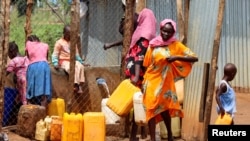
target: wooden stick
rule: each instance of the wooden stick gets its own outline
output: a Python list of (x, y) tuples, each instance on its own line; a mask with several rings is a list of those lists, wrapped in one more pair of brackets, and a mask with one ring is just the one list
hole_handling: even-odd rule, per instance
[[(6, 69), (7, 60), (8, 48), (9, 39), (10, 23), (10, 0), (1, 0), (0, 6), (1, 4), (0, 11), (0, 22), (2, 18), (2, 22), (0, 26), (0, 39), (1, 47), (0, 51), (2, 55), (1, 54), (0, 61), (1, 68), (0, 79), (1, 79), (0, 86), (0, 107), (0, 111), (1, 113), (0, 118), (1, 122), (3, 120), (4, 102), (4, 91), (5, 81), (6, 75), (5, 77)], [(0, 133), (2, 130), (2, 123), (0, 126)]]
[(26, 41), (28, 36), (32, 33), (31, 22), (32, 8), (34, 3), (33, 0), (28, 0), (27, 2), (26, 17), (26, 21), (24, 29), (25, 31), (25, 41)]
[(78, 24), (80, 16), (79, 13), (79, 9), (76, 7), (79, 6), (79, 0), (73, 0), (71, 6), (71, 15), (70, 32), (70, 65), (69, 82), (69, 86), (70, 86), (68, 94), (69, 94), (69, 98), (67, 100), (67, 112), (71, 112), (72, 108), (72, 103), (73, 98), (72, 98), (74, 94), (74, 84), (75, 64), (76, 48), (78, 41), (79, 28), (79, 24)]
[(200, 101), (200, 105), (199, 116), (199, 122), (204, 122), (204, 116), (205, 106), (207, 94), (208, 86), (209, 74), (210, 64), (208, 63), (204, 63), (203, 76), (202, 89)]
[(177, 17), (178, 21), (177, 24), (178, 22), (179, 35), (179, 39), (182, 43), (185, 37), (184, 32), (185, 29), (184, 26), (183, 12), (182, 5), (182, 0), (176, 0), (177, 6)]
[(205, 115), (204, 124), (204, 139), (202, 140), (206, 141), (208, 137), (208, 125), (210, 124), (211, 112), (213, 96), (214, 92), (216, 75), (217, 67), (218, 56), (220, 43), (221, 31), (223, 20), (225, 5), (225, 0), (220, 0), (219, 3), (218, 15), (216, 29), (213, 46), (213, 49), (211, 63), (211, 67), (208, 88), (208, 94), (206, 99), (205, 112), (204, 117)]
[(189, 14), (189, 10), (190, 0), (185, 0), (184, 3), (184, 12), (185, 10), (184, 15), (184, 38), (182, 42), (184, 44), (188, 43), (187, 42), (187, 38), (188, 28)]

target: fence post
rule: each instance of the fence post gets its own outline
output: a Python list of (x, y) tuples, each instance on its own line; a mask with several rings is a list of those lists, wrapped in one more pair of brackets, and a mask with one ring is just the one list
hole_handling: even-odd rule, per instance
[(125, 78), (125, 74), (124, 73), (126, 68), (125, 63), (125, 58), (127, 53), (129, 49), (130, 44), (132, 35), (133, 33), (134, 26), (133, 22), (135, 9), (135, 0), (126, 0), (125, 17), (124, 31), (123, 44), (121, 60), (121, 73), (120, 71), (121, 76), (121, 80), (123, 80)]
[(25, 27), (24, 31), (25, 29), (25, 35), (26, 33), (25, 38), (25, 42), (27, 38), (32, 32), (31, 25), (31, 20), (32, 10), (33, 4), (33, 0), (28, 0), (27, 2), (26, 17), (26, 23), (24, 29)]
[(211, 113), (212, 103), (214, 91), (216, 74), (217, 68), (217, 64), (219, 49), (220, 43), (221, 31), (223, 20), (225, 4), (225, 0), (220, 0), (219, 3), (218, 15), (216, 28), (214, 40), (213, 47), (212, 57), (211, 61), (210, 78), (208, 84), (208, 91), (206, 101), (204, 118), (204, 139), (202, 140), (206, 141), (208, 137), (208, 126), (210, 123)]
[[(5, 67), (7, 63), (7, 56), (9, 37), (10, 17), (10, 0), (1, 0), (0, 6), (0, 18), (1, 22), (0, 27), (0, 38), (1, 50), (0, 48), (1, 55), (0, 59), (1, 71), (0, 76), (1, 80), (0, 85), (0, 121), (4, 120), (3, 119), (4, 103), (4, 93), (5, 77), (6, 79), (5, 72), (6, 72)], [(0, 124), (0, 133), (2, 130), (2, 124)]]
[(72, 112), (72, 103), (73, 105), (72, 96), (75, 94), (73, 93), (74, 89), (75, 69), (75, 61), (76, 47), (78, 43), (79, 33), (79, 22), (80, 16), (79, 12), (80, 12), (79, 8), (79, 4), (80, 4), (79, 0), (73, 0), (71, 6), (71, 15), (70, 32), (70, 65), (69, 82), (69, 86), (70, 86), (68, 91), (69, 95), (69, 99), (67, 99), (67, 112)]
[(179, 34), (179, 39), (182, 43), (185, 37), (184, 32), (184, 29), (185, 31), (183, 16), (183, 15), (182, 0), (176, 0), (177, 6), (177, 17), (178, 21), (177, 24), (178, 22)]
[(184, 3), (184, 12), (185, 10), (184, 15), (184, 38), (182, 42), (184, 44), (188, 43), (187, 42), (187, 38), (188, 28), (189, 14), (189, 10), (190, 0), (186, 0)]

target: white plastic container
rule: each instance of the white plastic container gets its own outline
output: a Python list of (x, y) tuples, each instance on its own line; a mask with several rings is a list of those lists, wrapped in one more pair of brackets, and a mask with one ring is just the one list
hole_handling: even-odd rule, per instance
[(108, 107), (107, 106), (106, 104), (108, 100), (108, 98), (104, 98), (103, 100), (102, 98), (101, 106), (101, 110), (103, 114), (104, 112), (105, 120), (106, 124), (115, 124), (120, 121), (120, 116), (119, 116), (113, 111)]
[(41, 120), (36, 123), (36, 126), (35, 139), (39, 141), (48, 141), (49, 133), (47, 129), (44, 121), (43, 120), (42, 118)]
[(46, 128), (50, 131), (52, 119), (51, 117), (47, 115), (44, 120)]
[(140, 92), (136, 92), (133, 97), (133, 102), (134, 114), (135, 122), (139, 125), (144, 125), (148, 124), (146, 122), (146, 115), (145, 110), (143, 106), (143, 94)]
[[(180, 117), (172, 117), (171, 120), (171, 125), (172, 133), (173, 137), (180, 137), (181, 135), (180, 121)], [(161, 138), (168, 138), (168, 133), (166, 127), (164, 123), (164, 121), (160, 121), (162, 122), (159, 122), (160, 130), (160, 134)]]
[(184, 79), (181, 79), (175, 82), (176, 92), (178, 99), (179, 103), (182, 104), (183, 104), (184, 98)]

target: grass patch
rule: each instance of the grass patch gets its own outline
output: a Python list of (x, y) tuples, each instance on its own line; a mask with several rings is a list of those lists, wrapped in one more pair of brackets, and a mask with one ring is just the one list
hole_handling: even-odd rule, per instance
[[(41, 8), (35, 8), (35, 10), (32, 14), (31, 21), (32, 34), (34, 34), (38, 36), (42, 42), (44, 42), (48, 44), (50, 48), (50, 54), (52, 53), (54, 46), (55, 42), (62, 36), (62, 31), (64, 24), (65, 23), (69, 23), (70, 19), (69, 15), (65, 17), (63, 13), (64, 10), (59, 8), (56, 12), (59, 14), (57, 15), (48, 7), (43, 7)], [(11, 22), (10, 23), (10, 41), (14, 41), (18, 44), (20, 52), (20, 53), (24, 55), (25, 43), (25, 31), (24, 29), (26, 21), (26, 15), (18, 17), (18, 14), (16, 6), (14, 6), (11, 11), (10, 18)], [(61, 20), (63, 19), (64, 21)]]

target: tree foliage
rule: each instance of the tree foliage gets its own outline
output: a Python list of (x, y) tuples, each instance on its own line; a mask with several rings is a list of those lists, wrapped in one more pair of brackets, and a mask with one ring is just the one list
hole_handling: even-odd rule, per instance
[[(27, 0), (11, 0), (11, 4), (13, 5), (17, 5), (18, 15), (18, 17), (24, 16), (26, 14), (27, 4)], [(35, 7), (36, 3), (36, 0), (33, 0), (33, 4), (32, 11), (34, 11), (34, 10), (36, 6)]]

